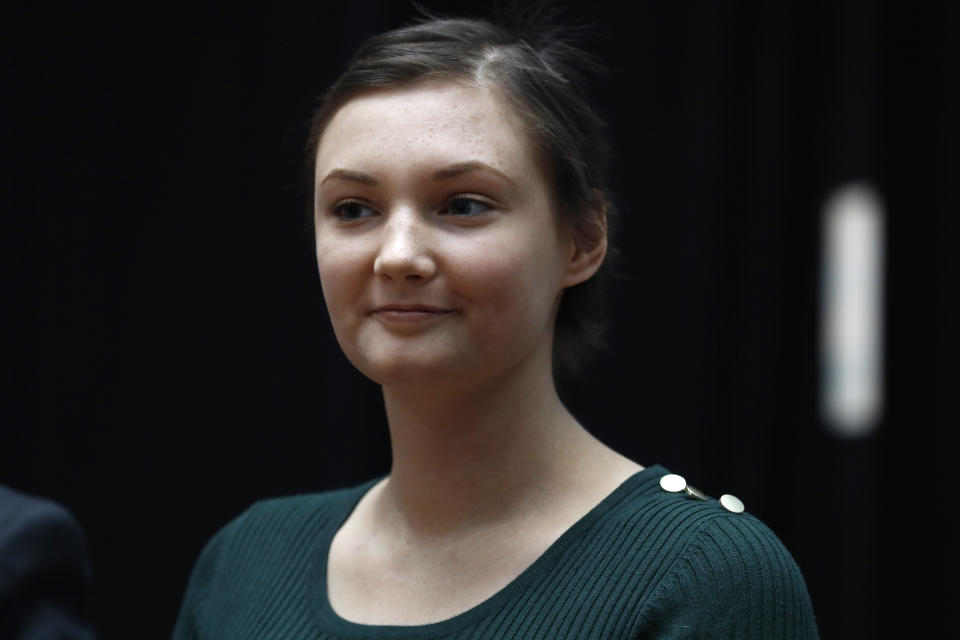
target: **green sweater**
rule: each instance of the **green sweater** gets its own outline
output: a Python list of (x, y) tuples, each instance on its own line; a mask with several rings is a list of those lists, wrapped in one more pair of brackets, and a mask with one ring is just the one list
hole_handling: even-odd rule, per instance
[(817, 638), (817, 632), (809, 598), (798, 566), (776, 536), (753, 515), (728, 513), (716, 500), (703, 501), (661, 489), (658, 481), (668, 471), (655, 465), (635, 474), (562, 535), (537, 561), (499, 592), (477, 606), (448, 620), (420, 626), (368, 626), (347, 621), (333, 612), (326, 595), (326, 559), (332, 537), (373, 482), (352, 489), (258, 502), (215, 535), (204, 549), (193, 572), (174, 633), (176, 640), (421, 638), (477, 639), (530, 638), (555, 639), (702, 638)]

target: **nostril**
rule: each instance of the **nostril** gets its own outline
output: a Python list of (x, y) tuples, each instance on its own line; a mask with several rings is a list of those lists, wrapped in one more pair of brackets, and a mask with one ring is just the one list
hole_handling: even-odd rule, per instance
[(428, 238), (415, 222), (407, 222), (405, 218), (398, 215), (384, 229), (384, 236), (374, 263), (374, 271), (376, 275), (392, 280), (414, 283), (422, 282), (431, 278), (436, 269)]
[(373, 270), (375, 274), (391, 280), (401, 280), (413, 283), (428, 279), (435, 273), (436, 267), (432, 259), (425, 255), (413, 256), (381, 255), (374, 260)]

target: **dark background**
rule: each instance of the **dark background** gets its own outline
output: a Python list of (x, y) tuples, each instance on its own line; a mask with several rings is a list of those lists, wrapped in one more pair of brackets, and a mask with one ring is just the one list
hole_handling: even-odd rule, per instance
[[(665, 464), (711, 495), (734, 492), (786, 542), (805, 574), (823, 638), (900, 637), (935, 631), (951, 613), (957, 535), (947, 515), (955, 509), (958, 407), (958, 151), (960, 3), (851, 2), (593, 2), (573, 6), (569, 16), (600, 25), (592, 47), (613, 69), (592, 88), (615, 136), (614, 187), (622, 210), (623, 278), (613, 291), (611, 350), (562, 391), (573, 412), (601, 438), (643, 464)], [(304, 215), (301, 153), (314, 99), (332, 81), (363, 37), (407, 21), (412, 12), (405, 2), (355, 0), (245, 9), (129, 3), (127, 9), (77, 3), (60, 7), (23, 2), (3, 9), (0, 30), (3, 71), (0, 159), (3, 339), (0, 343), (0, 482), (58, 500), (72, 510), (85, 530), (95, 573), (98, 628), (103, 638), (168, 638), (191, 565), (210, 534), (257, 498), (351, 485), (387, 470), (389, 455), (379, 390), (351, 369), (335, 345), (324, 310)], [(817, 415), (819, 237), (823, 199), (838, 185), (861, 179), (875, 184), (887, 209), (886, 408), (876, 433), (854, 440), (831, 435)], [(434, 9), (473, 12), (485, 2), (433, 2)]]

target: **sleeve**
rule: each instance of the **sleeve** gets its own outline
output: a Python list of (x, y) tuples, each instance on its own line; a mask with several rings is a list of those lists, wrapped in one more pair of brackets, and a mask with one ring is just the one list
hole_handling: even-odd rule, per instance
[(753, 516), (725, 514), (706, 522), (700, 529), (694, 542), (678, 560), (671, 572), (659, 586), (644, 613), (651, 638), (678, 639), (706, 638), (717, 639), (764, 639), (803, 640), (819, 638), (810, 600), (800, 570), (784, 546), (768, 528)]
[(192, 571), (176, 623), (173, 634), (173, 640), (199, 640), (206, 637), (203, 628), (208, 599), (226, 529), (223, 529), (212, 538), (203, 549)]
[(95, 637), (90, 619), (92, 578), (82, 532), (70, 513), (56, 503), (23, 495), (4, 488), (0, 494), (0, 614), (0, 637), (16, 640), (91, 640)]

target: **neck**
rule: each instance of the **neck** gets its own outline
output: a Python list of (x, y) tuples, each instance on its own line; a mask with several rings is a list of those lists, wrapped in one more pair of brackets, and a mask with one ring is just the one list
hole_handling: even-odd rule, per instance
[(399, 517), (404, 526), (426, 535), (442, 535), (510, 517), (535, 505), (549, 504), (551, 495), (561, 492), (586, 451), (599, 445), (573, 418), (557, 396), (548, 362), (546, 367), (523, 367), (496, 379), (455, 389), (453, 385), (425, 390), (422, 385), (384, 387), (385, 404), (390, 427), (394, 465), (382, 494), (393, 517)]

